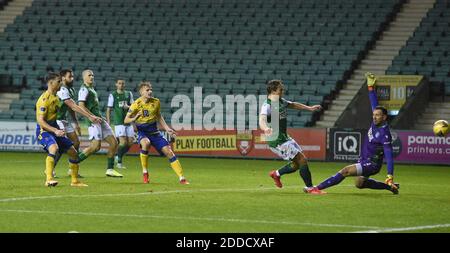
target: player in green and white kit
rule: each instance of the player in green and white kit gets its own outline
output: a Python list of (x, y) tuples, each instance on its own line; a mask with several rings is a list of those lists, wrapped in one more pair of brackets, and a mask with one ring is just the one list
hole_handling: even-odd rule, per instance
[(116, 82), (116, 91), (112, 92), (109, 96), (108, 100), (106, 116), (107, 121), (111, 126), (111, 110), (113, 113), (113, 117), (112, 117), (115, 130), (115, 134), (119, 141), (119, 145), (116, 158), (117, 160), (117, 168), (126, 169), (122, 164), (122, 159), (134, 142), (134, 134), (135, 136), (134, 126), (130, 124), (124, 124), (124, 120), (130, 106), (134, 101), (132, 92), (124, 90), (125, 82), (123, 79), (118, 79)]
[[(60, 75), (62, 78), (62, 85), (60, 89), (57, 94), (60, 100), (60, 108), (57, 114), (57, 123), (60, 130), (64, 130), (66, 135), (73, 143), (73, 145), (78, 152), (79, 147), (80, 143), (78, 136), (81, 134), (79, 124), (75, 112), (77, 112), (88, 118), (92, 122), (99, 123), (103, 120), (101, 118), (89, 113), (82, 108), (77, 105), (75, 101), (75, 90), (73, 87), (73, 80), (74, 78), (73, 71), (69, 69), (64, 69), (60, 71)], [(59, 153), (55, 159), (55, 167), (61, 155)], [(69, 175), (71, 175), (71, 171), (69, 168)], [(77, 176), (81, 177), (80, 175)]]
[[(117, 142), (112, 130), (108, 123), (104, 120), (99, 124), (90, 124), (88, 128), (89, 136), (91, 142), (90, 146), (83, 150), (78, 156), (80, 162), (86, 159), (90, 155), (98, 151), (101, 146), (101, 140), (104, 139), (109, 145), (107, 155), (107, 166), (106, 175), (112, 177), (122, 177), (121, 174), (114, 170), (114, 157), (117, 147)], [(97, 116), (101, 117), (99, 106), (99, 102), (97, 93), (94, 88), (94, 75), (92, 70), (84, 70), (82, 73), (83, 81), (78, 94), (78, 99), (80, 107)]]
[[(281, 80), (272, 80), (267, 83), (268, 98), (262, 105), (259, 118), (259, 125), (267, 137), (271, 138), (267, 142), (272, 152), (276, 153), (280, 157), (290, 162), (278, 170), (274, 170), (270, 172), (269, 176), (272, 177), (277, 187), (281, 188), (282, 184), (280, 179), (282, 175), (292, 173), (298, 170), (306, 186), (303, 190), (313, 187), (311, 175), (308, 165), (306, 156), (304, 155), (302, 150), (295, 140), (290, 137), (287, 132), (287, 109), (305, 110), (312, 111), (317, 111), (323, 108), (319, 105), (308, 106), (297, 102), (292, 102), (282, 98), (284, 89), (284, 86)], [(268, 123), (268, 120), (272, 122), (274, 120), (278, 120), (279, 126), (278, 133), (274, 132), (273, 133), (272, 124)], [(278, 110), (279, 114), (279, 119), (271, 119), (272, 110)], [(321, 192), (310, 192), (308, 193), (317, 194)]]

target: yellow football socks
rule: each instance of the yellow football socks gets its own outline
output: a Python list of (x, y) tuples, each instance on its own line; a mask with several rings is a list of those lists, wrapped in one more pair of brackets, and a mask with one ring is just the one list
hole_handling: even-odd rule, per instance
[(71, 179), (72, 183), (78, 182), (77, 176), (78, 178), (79, 164), (77, 163), (69, 162), (69, 166), (71, 170)]
[(181, 165), (177, 158), (174, 155), (174, 157), (170, 159), (170, 164), (175, 173), (177, 174), (179, 178), (183, 177), (183, 170)]
[(148, 164), (148, 151), (145, 151), (141, 150), (140, 155), (140, 159), (143, 172), (143, 173), (147, 173), (148, 171), (147, 172)]
[(47, 158), (46, 156), (46, 171), (45, 169), (46, 175), (46, 180), (48, 181), (53, 180), (53, 170), (55, 162), (55, 155), (51, 154), (48, 154)]

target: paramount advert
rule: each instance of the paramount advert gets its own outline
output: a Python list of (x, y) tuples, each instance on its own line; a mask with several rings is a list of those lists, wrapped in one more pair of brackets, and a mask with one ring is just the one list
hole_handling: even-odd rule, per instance
[[(422, 164), (445, 164), (450, 166), (450, 136), (444, 137), (436, 137), (432, 132), (420, 131), (392, 130), (391, 128), (394, 162)], [(328, 134), (329, 139), (327, 151), (327, 161), (356, 162), (361, 154), (361, 149), (368, 131), (364, 130), (331, 128)]]

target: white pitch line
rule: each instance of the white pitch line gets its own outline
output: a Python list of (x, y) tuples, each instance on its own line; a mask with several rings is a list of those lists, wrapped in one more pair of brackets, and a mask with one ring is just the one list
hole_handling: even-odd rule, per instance
[[(261, 187), (259, 188), (244, 188), (238, 189), (240, 188), (205, 189), (183, 190), (162, 191), (158, 191), (152, 192), (154, 191), (135, 193), (117, 193), (103, 194), (81, 195), (76, 194), (66, 195), (57, 195), (37, 196), (19, 197), (0, 199), (0, 202), (9, 202), (29, 200), (49, 199), (64, 198), (78, 198), (101, 197), (106, 197), (129, 196), (154, 195), (185, 193), (192, 193), (215, 192), (231, 192), (254, 191), (259, 191), (264, 190), (262, 191), (273, 190), (281, 190), (274, 187)], [(296, 186), (289, 186), (283, 188), (296, 188)]]
[(420, 230), (438, 228), (445, 228), (450, 227), (450, 224), (437, 224), (435, 225), (429, 225), (412, 227), (394, 228), (389, 228), (376, 230), (358, 231), (352, 233), (378, 233), (397, 232), (409, 231)]
[[(102, 194), (82, 195), (78, 194), (64, 195), (57, 195), (35, 196), (17, 197), (0, 199), (0, 203), (19, 201), (32, 200), (50, 199), (73, 198), (78, 198), (101, 197), (131, 196), (152, 195), (170, 194), (179, 193), (192, 193), (215, 192), (230, 192), (253, 191), (269, 191), (273, 190), (280, 191), (281, 189), (273, 187), (262, 187), (258, 188), (238, 188), (206, 189), (184, 190), (162, 191), (151, 192), (129, 193), (118, 193)], [(298, 186), (284, 186), (282, 189), (291, 188), (298, 188)], [(337, 187), (352, 187), (355, 185), (338, 185)], [(300, 190), (299, 193), (303, 193)]]
[(53, 211), (31, 210), (7, 209), (0, 209), (0, 212), (26, 213), (37, 214), (64, 215), (75, 215), (92, 216), (96, 216), (136, 218), (162, 219), (171, 220), (169, 219), (184, 220), (209, 221), (216, 222), (226, 222), (243, 223), (247, 223), (285, 225), (298, 225), (318, 227), (330, 227), (353, 228), (380, 229), (380, 227), (339, 224), (324, 224), (320, 223), (298, 222), (285, 221), (263, 220), (235, 219), (230, 218), (212, 217), (200, 217), (178, 216), (145, 215), (133, 214), (104, 213), (80, 212), (63, 212)]

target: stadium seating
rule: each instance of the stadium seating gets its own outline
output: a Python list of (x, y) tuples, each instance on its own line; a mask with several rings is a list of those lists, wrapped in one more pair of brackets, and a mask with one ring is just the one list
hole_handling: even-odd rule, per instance
[(406, 44), (401, 50), (398, 56), (394, 59), (392, 64), (387, 71), (387, 74), (418, 74), (427, 76), (432, 83), (441, 84), (445, 84), (445, 92), (447, 96), (450, 95), (450, 6), (450, 1), (445, 0), (443, 1), (437, 1), (433, 9), (428, 12), (426, 18), (423, 19), (420, 25), (414, 32), (414, 36), (409, 39)]
[[(128, 87), (134, 88), (140, 80), (148, 79), (155, 84), (155, 96), (165, 97), (163, 106), (170, 106), (167, 94), (173, 95), (179, 93), (191, 94), (193, 86), (202, 86), (206, 93), (223, 95), (230, 94), (265, 94), (264, 83), (270, 79), (282, 79), (287, 86), (287, 98), (308, 104), (324, 104), (348, 77), (355, 65), (365, 53), (394, 11), (400, 0), (348, 0), (344, 1), (324, 0), (269, 0), (265, 1), (249, 0), (235, 0), (225, 1), (203, 0), (181, 1), (139, 0), (122, 1), (116, 0), (37, 0), (0, 35), (0, 73), (12, 76), (12, 82), (18, 85), (27, 85), (20, 97), (25, 100), (36, 98), (36, 92), (46, 86), (41, 82), (47, 71), (70, 67), (75, 70), (77, 86), (81, 81), (80, 72), (86, 68), (93, 68), (100, 97), (104, 99), (113, 86), (116, 77), (120, 76), (126, 79)], [(291, 121), (291, 127), (309, 126), (319, 115), (301, 112), (295, 120)]]

